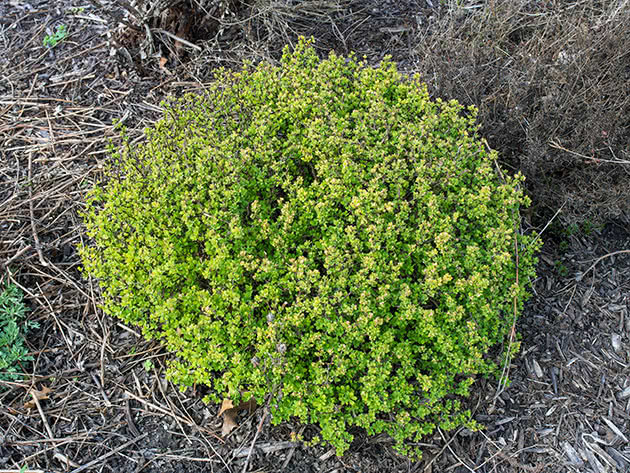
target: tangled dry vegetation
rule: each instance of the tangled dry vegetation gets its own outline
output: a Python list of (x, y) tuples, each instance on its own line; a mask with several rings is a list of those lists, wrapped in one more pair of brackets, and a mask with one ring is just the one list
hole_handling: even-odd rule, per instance
[[(207, 0), (155, 2), (45, 0), (0, 2), (0, 219), (0, 277), (21, 287), (39, 329), (31, 331), (27, 343), (35, 362), (21, 366), (26, 380), (0, 384), (0, 469), (34, 471), (301, 471), (608, 472), (630, 470), (629, 295), (630, 287), (630, 0), (497, 0), (493, 1), (383, 0)], [(426, 439), (424, 460), (415, 464), (394, 454), (388, 439), (359, 437), (341, 460), (322, 448), (306, 448), (288, 441), (296, 425), (269, 426), (261, 412), (240, 412), (236, 429), (222, 438), (218, 406), (204, 406), (201, 391), (182, 394), (164, 378), (164, 350), (141, 339), (133, 329), (101, 315), (96, 282), (81, 278), (75, 246), (85, 238), (79, 215), (86, 189), (100, 176), (107, 142), (118, 138), (114, 120), (122, 120), (133, 140), (142, 140), (142, 129), (160, 116), (159, 101), (166, 96), (203, 89), (216, 66), (237, 67), (243, 59), (276, 61), (284, 44), (295, 42), (298, 35), (314, 36), (318, 51), (355, 52), (374, 64), (390, 53), (403, 71), (421, 74), (435, 95), (477, 105), (483, 133), (502, 156), (504, 166), (524, 171), (535, 208), (523, 224), (544, 232), (545, 243), (532, 298), (517, 328), (522, 335), (522, 350), (510, 367), (511, 386), (504, 388), (492, 381), (479, 380), (470, 406), (487, 429), (477, 434), (463, 430)], [(65, 24), (69, 36), (51, 48), (42, 42)]]
[(540, 196), (538, 205), (554, 209), (566, 203), (564, 214), (575, 220), (587, 217), (613, 218), (628, 214), (630, 207), (627, 190), (630, 186), (630, 150), (628, 146), (630, 135), (630, 6), (628, 2), (518, 2), (493, 2), (492, 8), (479, 8), (473, 13), (457, 9), (425, 30), (416, 44), (416, 68), (432, 86), (436, 95), (453, 97), (480, 108), (480, 122), (492, 146), (500, 150), (508, 163), (526, 173), (530, 194)]

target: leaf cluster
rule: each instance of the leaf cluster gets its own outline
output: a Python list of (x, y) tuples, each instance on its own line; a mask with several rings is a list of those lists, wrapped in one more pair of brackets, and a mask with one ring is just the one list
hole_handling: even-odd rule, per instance
[(55, 32), (51, 34), (46, 35), (43, 40), (43, 45), (49, 48), (53, 48), (59, 43), (65, 40), (68, 36), (67, 26), (63, 24), (57, 26)]
[(166, 117), (146, 132), (146, 142), (114, 149), (106, 181), (90, 192), (84, 221), (95, 244), (80, 248), (86, 272), (100, 280), (106, 312), (141, 327), (146, 337), (159, 338), (178, 356), (170, 365), (171, 377), (186, 386), (200, 384), (210, 387), (209, 400), (269, 399), (275, 423), (294, 417), (321, 426), (321, 438), (343, 453), (353, 439), (351, 428), (392, 435), (401, 451), (437, 427), (450, 428), (469, 423), (469, 414), (460, 407), (477, 375), (495, 373), (496, 363), (489, 351), (504, 341), (511, 329), (515, 310), (526, 296), (525, 284), (534, 274), (534, 238), (518, 233), (519, 207), (528, 203), (519, 186), (522, 177), (502, 177), (495, 168), (495, 154), (476, 134), (474, 109), (466, 111), (456, 102), (432, 101), (419, 78), (405, 79), (388, 59), (375, 69), (351, 56), (320, 59), (304, 40), (292, 51), (286, 49), (279, 66), (246, 64), (240, 72), (220, 71), (204, 96), (190, 95), (169, 102)]
[(0, 285), (0, 380), (9, 381), (13, 381), (19, 378), (18, 370), (20, 362), (32, 361), (32, 357), (28, 355), (28, 351), (25, 345), (25, 331), (31, 328), (37, 328), (36, 322), (24, 321), (27, 309), (22, 300), (22, 295), (19, 289), (15, 285), (9, 284), (5, 285)]

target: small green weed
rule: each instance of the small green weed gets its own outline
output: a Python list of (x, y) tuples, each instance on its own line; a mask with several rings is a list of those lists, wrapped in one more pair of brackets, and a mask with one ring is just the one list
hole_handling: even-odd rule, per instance
[(579, 233), (580, 229), (579, 225), (576, 223), (572, 223), (567, 226), (564, 232), (565, 236), (569, 237), (572, 236), (576, 235)]
[(569, 273), (567, 268), (565, 264), (561, 261), (557, 259), (554, 263), (555, 267), (556, 270), (561, 277), (567, 277)]
[(149, 359), (148, 359), (144, 361), (143, 366), (146, 372), (148, 373), (152, 371), (154, 366), (153, 365), (152, 361)]
[(600, 223), (597, 224), (592, 222), (591, 220), (587, 220), (582, 223), (582, 230), (586, 236), (590, 236), (594, 233), (596, 232), (600, 232), (604, 229), (604, 225)]
[(563, 254), (570, 248), (569, 239), (572, 237), (591, 237), (594, 233), (603, 231), (603, 225), (594, 223), (593, 221), (587, 219), (577, 223), (572, 223), (565, 226), (559, 223), (552, 225), (551, 230), (559, 239), (558, 248)]
[(25, 346), (24, 332), (28, 329), (38, 327), (37, 323), (33, 322), (25, 321), (21, 323), (22, 330), (18, 324), (25, 316), (27, 309), (22, 300), (22, 294), (16, 286), (8, 284), (4, 286), (0, 286), (0, 380), (10, 381), (18, 379), (17, 366), (20, 362), (33, 360), (31, 356), (27, 355), (28, 351)]
[(49, 48), (53, 48), (59, 43), (66, 39), (68, 36), (67, 25), (58, 25), (54, 34), (50, 34), (45, 37), (43, 41), (43, 45)]
[(576, 235), (591, 236), (595, 232), (599, 232), (603, 229), (603, 225), (594, 223), (592, 220), (587, 219), (581, 222), (570, 224), (563, 228), (561, 226), (559, 230), (563, 237), (568, 237)]

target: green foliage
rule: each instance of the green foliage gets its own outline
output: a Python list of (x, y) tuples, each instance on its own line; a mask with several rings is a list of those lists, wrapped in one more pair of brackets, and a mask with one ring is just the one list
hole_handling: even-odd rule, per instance
[(147, 373), (151, 372), (153, 370), (154, 366), (152, 360), (148, 359), (143, 362), (143, 367)]
[(554, 260), (554, 266), (558, 274), (562, 277), (567, 277), (569, 273), (567, 266), (561, 261), (560, 260), (556, 260), (555, 262)]
[(407, 447), (439, 426), (446, 429), (472, 424), (460, 404), (477, 375), (496, 374), (498, 358), (487, 353), (504, 341), (513, 323), (515, 299), (519, 310), (535, 265), (533, 237), (518, 234), (519, 206), (529, 203), (519, 188), (521, 177), (500, 177), (495, 169), (495, 155), (477, 135), (473, 108), (467, 117), (458, 102), (432, 101), (419, 78), (404, 79), (388, 59), (377, 69), (333, 54), (321, 61), (309, 45), (301, 41), (292, 53), (287, 48), (279, 66), (247, 64), (239, 73), (220, 71), (205, 96), (189, 95), (167, 104), (167, 116), (148, 131), (145, 143), (114, 150), (107, 181), (90, 192), (85, 217), (88, 233), (96, 245), (81, 248), (85, 271), (101, 281), (106, 312), (141, 327), (146, 338), (160, 337), (179, 358), (170, 363), (169, 376), (183, 385), (205, 384), (211, 388), (208, 400), (270, 399), (274, 423), (296, 417), (303, 422), (320, 424), (322, 438), (344, 453), (352, 439), (351, 427), (362, 427), (370, 434), (388, 432), (403, 452), (416, 454)]
[(58, 25), (56, 29), (55, 33), (46, 35), (43, 41), (43, 45), (49, 48), (53, 48), (59, 43), (66, 39), (68, 36), (67, 25)]
[(24, 337), (26, 329), (38, 327), (35, 322), (23, 321), (27, 309), (22, 300), (22, 294), (16, 286), (9, 284), (4, 285), (0, 284), (0, 380), (9, 381), (13, 381), (19, 379), (18, 368), (20, 362), (31, 361), (32, 357), (26, 354), (29, 352), (25, 346), (25, 339)]
[(553, 227), (552, 230), (559, 234), (562, 237), (567, 238), (578, 235), (582, 234), (587, 237), (592, 235), (595, 232), (599, 232), (605, 227), (601, 224), (595, 224), (592, 220), (586, 219), (585, 220), (571, 223), (563, 227), (562, 224), (558, 224)]

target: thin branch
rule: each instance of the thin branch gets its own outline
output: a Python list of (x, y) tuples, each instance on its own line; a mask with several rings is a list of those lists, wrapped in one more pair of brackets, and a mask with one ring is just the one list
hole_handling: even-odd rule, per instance
[(148, 433), (145, 433), (140, 436), (133, 439), (119, 446), (113, 450), (107, 453), (102, 455), (80, 467), (73, 470), (69, 473), (79, 473), (90, 468), (122, 450), (139, 441), (143, 439), (148, 436)]
[(39, 257), (40, 262), (43, 266), (47, 267), (49, 264), (44, 258), (41, 248), (40, 242), (35, 225), (34, 210), (32, 191), (32, 153), (28, 153), (28, 173), (29, 203), (29, 207), (31, 228), (33, 236), (35, 243), (35, 247)]
[(627, 250), (621, 250), (610, 253), (607, 254), (600, 257), (583, 273), (578, 277), (578, 281), (582, 279), (587, 273), (594, 269), (594, 268), (599, 262), (608, 257), (614, 256), (619, 254), (630, 253), (630, 249), (625, 249)]
[(158, 28), (154, 28), (150, 30), (164, 35), (169, 37), (174, 40), (179, 42), (187, 46), (195, 49), (199, 51), (201, 51), (204, 49), (199, 46), (194, 44), (174, 34), (169, 32), (169, 31)]

